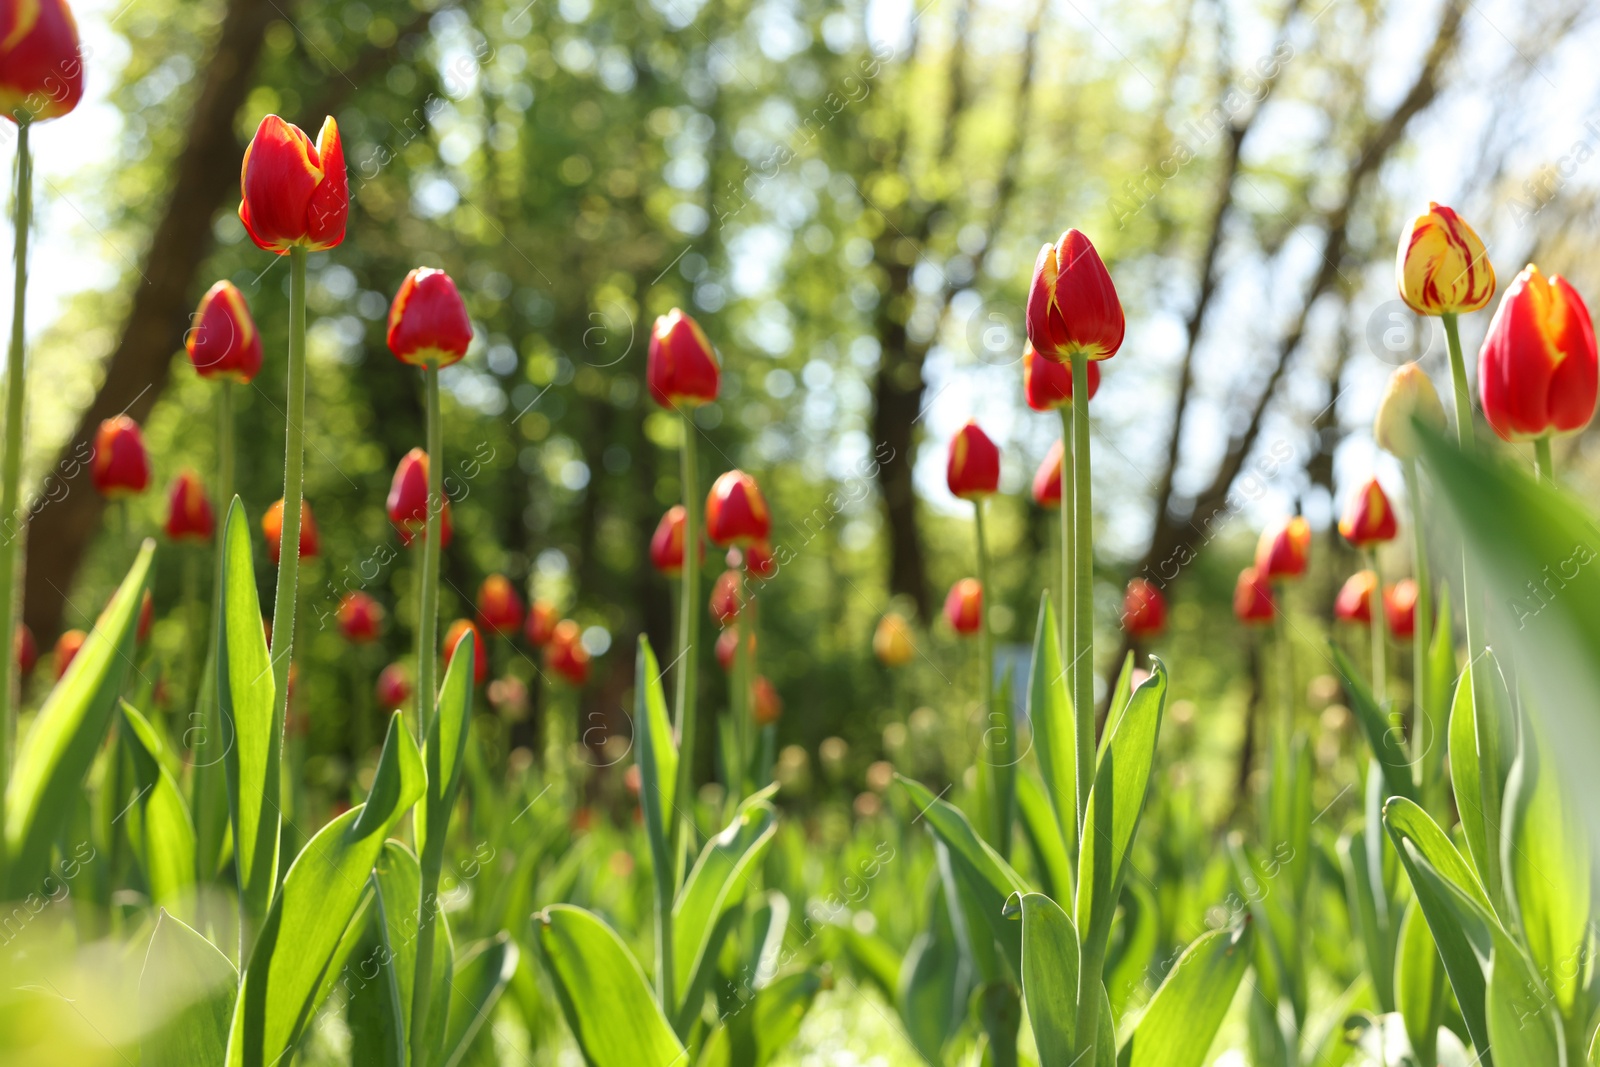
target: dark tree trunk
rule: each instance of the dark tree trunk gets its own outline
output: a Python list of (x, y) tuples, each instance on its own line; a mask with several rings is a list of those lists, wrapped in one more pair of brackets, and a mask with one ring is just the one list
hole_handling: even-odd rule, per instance
[(917, 512), (913, 476), (915, 431), (924, 397), (922, 353), (909, 347), (904, 324), (891, 309), (901, 302), (895, 298), (906, 291), (910, 276), (906, 266), (890, 266), (888, 292), (880, 303), (878, 334), (882, 348), (874, 392), (873, 438), (880, 464), (879, 481), (890, 538), (889, 590), (891, 595), (910, 597), (924, 623), (930, 618), (930, 598), (925, 558), (917, 523)]

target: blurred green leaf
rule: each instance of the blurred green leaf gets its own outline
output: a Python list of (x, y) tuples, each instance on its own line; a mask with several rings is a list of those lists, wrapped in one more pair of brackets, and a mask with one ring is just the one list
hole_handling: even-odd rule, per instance
[(164, 907), (186, 908), (195, 878), (195, 836), (190, 816), (178, 785), (159, 758), (162, 742), (148, 721), (126, 701), (120, 706), (126, 728), (122, 739), (131, 757), (138, 797), (125, 812), (128, 836), (146, 879), (153, 902)]
[(1398, 795), (1414, 801), (1418, 800), (1411, 758), (1398, 723), (1382, 710), (1344, 651), (1335, 642), (1329, 646), (1358, 722), (1373, 754), (1383, 771), (1385, 785), (1392, 795)]
[[(1042, 594), (1030, 668), (1028, 714), (1044, 792), (1054, 813), (1058, 835), (1070, 827), (1071, 833), (1062, 838), (1061, 851), (1065, 856), (1066, 840), (1076, 841), (1077, 818), (1077, 762), (1075, 722), (1060, 651), (1060, 637), (1049, 594)], [(1025, 809), (1024, 820), (1042, 833), (1043, 827), (1036, 814), (1031, 821)], [(1019, 802), (1026, 808), (1027, 802), (1020, 794), (1027, 786), (1019, 784)], [(1065, 883), (1056, 891), (1065, 892)]]
[(1199, 1067), (1206, 1062), (1208, 1051), (1222, 1025), (1251, 960), (1252, 927), (1247, 922), (1231, 929), (1209, 931), (1189, 945), (1155, 993), (1117, 1059), (1121, 1067)]
[(478, 1036), (492, 1015), (501, 996), (517, 969), (520, 953), (516, 943), (503, 931), (494, 937), (465, 946), (456, 956), (453, 979), (444, 984), (448, 990), (447, 1029), (440, 1062), (441, 1067), (457, 1067), (464, 1061)]
[(1066, 849), (1066, 839), (1046, 792), (1036, 776), (1023, 767), (1017, 777), (1017, 799), (1021, 825), (1035, 857), (1046, 894), (1066, 897), (1074, 885), (1069, 858)]
[(434, 847), (442, 852), (444, 841), (459, 785), (472, 712), (474, 689), (474, 661), (476, 636), (472, 630), (466, 630), (455, 653), (447, 665), (422, 755), (429, 775), (429, 786), (419, 801), (415, 823), (418, 854), (430, 848), (430, 839), (438, 839)]
[(739, 1009), (723, 1019), (722, 1024), (709, 1035), (698, 1061), (699, 1067), (763, 1067), (798, 1035), (801, 1023), (821, 986), (821, 980), (815, 972), (803, 971), (780, 977), (754, 993)]
[(164, 1067), (214, 1067), (226, 1059), (228, 1031), (238, 983), (238, 972), (224, 954), (207, 939), (162, 909), (159, 913), (145, 960), (139, 986), (139, 1008), (146, 1030), (141, 1046), (142, 1063)]
[(1442, 962), (1425, 918), (1414, 899), (1401, 921), (1398, 952), (1395, 964), (1395, 999), (1412, 1049), (1423, 1064), (1435, 1059), (1438, 1034), (1444, 1015), (1443, 988), (1445, 977)]

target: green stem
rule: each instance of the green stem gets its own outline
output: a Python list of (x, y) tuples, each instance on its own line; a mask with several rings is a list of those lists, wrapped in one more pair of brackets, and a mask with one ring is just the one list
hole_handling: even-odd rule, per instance
[[(674, 794), (678, 813), (692, 809), (693, 772), (696, 718), (695, 699), (697, 649), (701, 603), (700, 597), (699, 550), (701, 530), (697, 477), (696, 430), (690, 409), (679, 409), (682, 422), (681, 478), (685, 512), (684, 555), (681, 579), (679, 634), (676, 686), (675, 729), (679, 745), (678, 781)], [(678, 814), (669, 818), (673, 828), (671, 853), (677, 857), (687, 829), (682, 825), (686, 817)]]
[(1062, 427), (1062, 455), (1059, 512), (1061, 529), (1060, 593), (1059, 606), (1062, 661), (1065, 667), (1069, 693), (1073, 691), (1073, 651), (1075, 647), (1075, 611), (1073, 595), (1073, 566), (1074, 552), (1073, 503), (1074, 482), (1072, 461), (1074, 420), (1072, 407), (1068, 405), (1059, 408)]
[[(424, 534), (418, 650), (417, 724), (419, 741), (428, 741), (436, 712), (437, 608), (443, 509), (442, 476), (444, 467), (438, 366), (431, 361), (423, 370), (426, 387), (426, 429), (428, 460), (427, 518)], [(437, 907), (437, 887), (442, 867), (444, 836), (449, 813), (442, 811), (440, 753), (436, 744), (427, 744), (427, 769), (429, 796), (428, 815), (431, 820), (438, 812), (439, 826), (428, 825), (420, 865), (421, 871), (416, 964), (411, 1013), (411, 1063), (428, 1063), (427, 1038)]]
[[(1094, 773), (1095, 738), (1092, 562), (1093, 558), (1087, 368), (1087, 357), (1080, 352), (1072, 356), (1073, 389), (1072, 444), (1071, 458), (1074, 502), (1073, 513), (1073, 627), (1072, 684), (1076, 733), (1078, 817), (1080, 835)], [(1092, 1028), (1086, 1062), (1093, 1063)], [(1063, 488), (1065, 492), (1067, 461), (1063, 459)]]
[(1412, 756), (1417, 783), (1425, 799), (1442, 783), (1430, 782), (1425, 762), (1436, 739), (1430, 713), (1428, 653), (1432, 615), (1431, 588), (1422, 515), (1422, 492), (1416, 462), (1412, 459), (1404, 462), (1404, 477), (1408, 494), (1413, 536), (1413, 573), (1417, 588), (1413, 637), (1413, 705)]
[(1386, 677), (1386, 659), (1385, 655), (1383, 587), (1376, 549), (1372, 548), (1367, 550), (1368, 564), (1373, 574), (1375, 583), (1372, 595), (1370, 628), (1373, 696), (1381, 710), (1385, 705)]
[(996, 707), (994, 676), (994, 642), (989, 616), (994, 590), (991, 584), (985, 516), (984, 498), (974, 499), (978, 581), (981, 589), (980, 625), (978, 632), (984, 729), (982, 758), (987, 772), (979, 778), (988, 782), (989, 792), (985, 802), (988, 806), (990, 842), (1003, 858), (1008, 858), (1011, 838), (1012, 773), (1010, 708)]
[(1536, 468), (1540, 480), (1548, 484), (1554, 484), (1555, 478), (1550, 436), (1548, 434), (1534, 440)]
[[(18, 700), (13, 691), (15, 685), (16, 575), (21, 561), (16, 540), (23, 535), (19, 511), (23, 426), (25, 407), (25, 305), (28, 241), (32, 212), (32, 162), (29, 144), (30, 123), (19, 119), (13, 212), (14, 236), (14, 291), (11, 338), (6, 371), (5, 450), (0, 465), (0, 516), (8, 527), (0, 532), (0, 655), (0, 831), (6, 826), (5, 797), (9, 780)], [(6, 888), (5, 848), (0, 847), (0, 892)]]

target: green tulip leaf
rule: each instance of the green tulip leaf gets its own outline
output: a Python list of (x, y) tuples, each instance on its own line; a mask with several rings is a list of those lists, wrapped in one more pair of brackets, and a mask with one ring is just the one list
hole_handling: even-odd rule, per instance
[(1071, 1063), (1076, 1051), (1076, 1019), (1080, 961), (1078, 935), (1070, 918), (1054, 901), (1039, 893), (1024, 893), (1011, 898), (1021, 912), (1022, 936), (1022, 985), (1024, 1001), (1041, 1063)]
[(137, 797), (124, 813), (129, 841), (145, 876), (154, 904), (183, 910), (192, 896), (196, 868), (194, 831), (187, 806), (175, 779), (160, 759), (163, 744), (153, 726), (133, 707), (124, 702), (121, 707), (125, 728), (121, 737), (132, 760)]
[(1246, 922), (1234, 928), (1209, 931), (1189, 945), (1155, 993), (1118, 1058), (1120, 1067), (1202, 1067), (1210, 1047), (1222, 1025), (1252, 959), (1252, 926)]
[(229, 1025), (238, 983), (238, 973), (226, 956), (207, 939), (162, 909), (159, 913), (139, 982), (139, 1008), (146, 1031), (141, 1043), (141, 1062), (169, 1067), (214, 1067), (225, 1060)]

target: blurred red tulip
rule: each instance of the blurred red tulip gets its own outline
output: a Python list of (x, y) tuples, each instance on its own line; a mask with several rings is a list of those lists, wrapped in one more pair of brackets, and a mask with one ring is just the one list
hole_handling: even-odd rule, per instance
[(1307, 570), (1312, 533), (1308, 522), (1303, 516), (1295, 515), (1263, 530), (1258, 542), (1254, 568), (1265, 581), (1299, 578)]
[(402, 707), (409, 702), (412, 694), (412, 684), (409, 670), (402, 663), (390, 663), (380, 672), (376, 686), (376, 697), (381, 708), (391, 710)]
[(766, 539), (770, 531), (770, 516), (761, 490), (752, 476), (740, 470), (731, 470), (719, 476), (711, 487), (706, 504), (706, 535), (716, 545), (746, 547)]
[(142, 645), (148, 641), (153, 625), (153, 595), (150, 589), (146, 588), (142, 594), (136, 627), (136, 644)]
[(647, 382), (652, 398), (662, 407), (690, 407), (716, 400), (719, 391), (720, 369), (715, 351), (705, 333), (695, 320), (676, 307), (667, 314), (658, 317), (652, 328), (647, 355)]
[(1339, 532), (1353, 546), (1363, 549), (1394, 539), (1397, 532), (1397, 521), (1392, 507), (1378, 480), (1372, 477), (1350, 501), (1338, 525)]
[(442, 270), (420, 266), (409, 272), (392, 302), (388, 320), (387, 343), (392, 353), (403, 362), (416, 366), (437, 369), (459, 362), (466, 354), (473, 336), (472, 326), (463, 300), (452, 278)]
[(962, 499), (975, 500), (995, 493), (998, 489), (1000, 474), (1000, 450), (974, 421), (969, 420), (955, 435), (950, 444), (947, 465), (947, 484), (952, 494)]
[(1123, 628), (1135, 638), (1150, 638), (1158, 636), (1164, 631), (1167, 611), (1164, 598), (1159, 589), (1145, 579), (1135, 577), (1129, 581), (1126, 591), (1122, 620)]
[(1389, 631), (1399, 638), (1410, 638), (1415, 634), (1418, 587), (1414, 579), (1406, 578), (1386, 588), (1383, 595), (1385, 615)]
[(202, 378), (218, 378), (247, 384), (258, 374), (262, 361), (262, 341), (244, 296), (230, 281), (220, 280), (204, 294), (193, 318), (193, 325), (185, 335), (185, 348), (196, 371)]
[(503, 575), (491, 574), (481, 583), (476, 600), (478, 620), (484, 629), (499, 636), (514, 636), (523, 622), (523, 603), (513, 584)]
[(14, 632), (14, 642), (15, 660), (21, 676), (25, 677), (31, 674), (36, 665), (38, 657), (38, 648), (33, 632), (26, 624), (19, 622)]
[(83, 94), (83, 54), (74, 17), (65, 0), (10, 0), (0, 6), (0, 113), (14, 121), (41, 121), (67, 115), (77, 106)]
[(466, 619), (457, 619), (451, 623), (446, 632), (443, 645), (444, 663), (447, 669), (460, 641), (466, 634), (471, 633), (474, 640), (473, 673), (474, 685), (482, 685), (487, 675), (487, 654), (481, 634), (473, 622)]
[(1531, 264), (1515, 278), (1492, 319), (1480, 354), (1479, 384), (1482, 407), (1489, 424), (1503, 440), (1522, 441), (1579, 431), (1591, 422), (1600, 392), (1600, 363), (1591, 316), (1577, 291), (1561, 276), (1546, 278)]
[[(677, 578), (681, 573), (684, 559), (683, 552), (686, 524), (686, 509), (681, 505), (673, 505), (661, 518), (651, 539), (650, 554), (652, 564), (658, 572), (668, 577)], [(701, 549), (702, 560), (704, 555), (704, 546), (702, 542)]]
[(976, 633), (982, 624), (983, 602), (983, 588), (977, 579), (969, 577), (958, 580), (951, 588), (944, 604), (944, 614), (958, 635), (968, 636)]
[(1429, 212), (1417, 217), (1401, 237), (1397, 257), (1396, 271), (1399, 293), (1406, 304), (1419, 314), (1435, 316), (1475, 311), (1485, 306), (1492, 297), (1496, 283), (1495, 274), (1480, 237), (1452, 208), (1431, 202)]
[(138, 424), (127, 415), (118, 415), (101, 423), (97, 431), (91, 472), (93, 484), (102, 495), (113, 499), (141, 493), (148, 487), (151, 477), (149, 457)]
[(776, 723), (781, 717), (783, 708), (782, 701), (772, 683), (764, 676), (759, 676), (752, 682), (751, 693), (751, 713), (757, 725), (766, 726)]
[(1247, 625), (1272, 623), (1276, 616), (1276, 608), (1270, 582), (1258, 573), (1257, 567), (1247, 567), (1240, 574), (1236, 584), (1233, 605), (1236, 618)]
[(54, 647), (55, 679), (60, 680), (88, 637), (87, 633), (78, 629), (69, 629), (60, 635)]
[(326, 118), (315, 146), (301, 129), (273, 114), (263, 118), (243, 157), (239, 217), (257, 247), (282, 255), (295, 245), (315, 252), (337, 246), (344, 238), (349, 206), (349, 190), (343, 150), (336, 122), (331, 116)]
[[(397, 466), (386, 502), (386, 511), (391, 522), (396, 528), (403, 546), (408, 547), (421, 535), (425, 534), (429, 512), (429, 456), (420, 448), (412, 448), (401, 460)], [(438, 510), (441, 522), (440, 537), (441, 548), (448, 547), (453, 533), (449, 499), (439, 501)]]
[(1026, 311), (1027, 338), (1041, 356), (1067, 363), (1075, 353), (1082, 353), (1091, 361), (1113, 357), (1122, 344), (1125, 331), (1125, 317), (1113, 283), (1097, 251), (1085, 235), (1075, 229), (1067, 231), (1054, 245), (1046, 244), (1040, 252), (1033, 272)]
[[(725, 672), (731, 672), (737, 652), (739, 639), (739, 629), (737, 625), (730, 625), (719, 634), (714, 650), (718, 663)], [(751, 644), (753, 650), (753, 640)]]
[(348, 641), (361, 644), (373, 642), (380, 636), (384, 614), (383, 608), (373, 597), (358, 589), (347, 593), (342, 597), (337, 610), (337, 621), (342, 634)]
[(726, 627), (739, 616), (742, 605), (742, 594), (741, 577), (738, 571), (726, 570), (720, 574), (713, 584), (709, 602), (709, 606), (712, 617), (721, 626)]
[[(1070, 364), (1040, 356), (1030, 342), (1025, 342), (1023, 357), (1024, 398), (1029, 407), (1038, 412), (1072, 406), (1072, 372)], [(1086, 368), (1087, 392), (1088, 399), (1092, 400), (1098, 390), (1101, 375), (1097, 362), (1089, 362)]]
[(173, 542), (209, 543), (215, 531), (215, 515), (197, 473), (185, 468), (176, 477), (169, 488), (167, 517), (164, 526), (165, 535)]
[(1350, 576), (1343, 585), (1336, 597), (1334, 611), (1336, 619), (1346, 622), (1370, 624), (1373, 618), (1373, 600), (1378, 584), (1376, 574), (1371, 570), (1361, 570)]
[(768, 579), (777, 573), (778, 565), (768, 542), (763, 540), (749, 545), (744, 554), (744, 564), (748, 573), (757, 578)]
[[(280, 558), (284, 502), (281, 498), (269, 506), (262, 520), (262, 528), (267, 544), (269, 556), (273, 564), (277, 564)], [(320, 541), (309, 503), (302, 499), (298, 549), (298, 558), (303, 559), (315, 558), (319, 554)]]
[(575, 621), (567, 619), (557, 624), (544, 651), (545, 664), (548, 669), (574, 686), (581, 686), (587, 681), (590, 667), (590, 654), (581, 639), (581, 629)]
[(1034, 503), (1043, 508), (1058, 508), (1061, 502), (1064, 449), (1062, 442), (1059, 438), (1053, 441), (1047, 454), (1036, 471), (1032, 484), (1031, 493)]
[(558, 620), (558, 615), (554, 606), (546, 601), (536, 600), (530, 606), (524, 626), (524, 635), (529, 644), (535, 647), (545, 646), (551, 639)]

